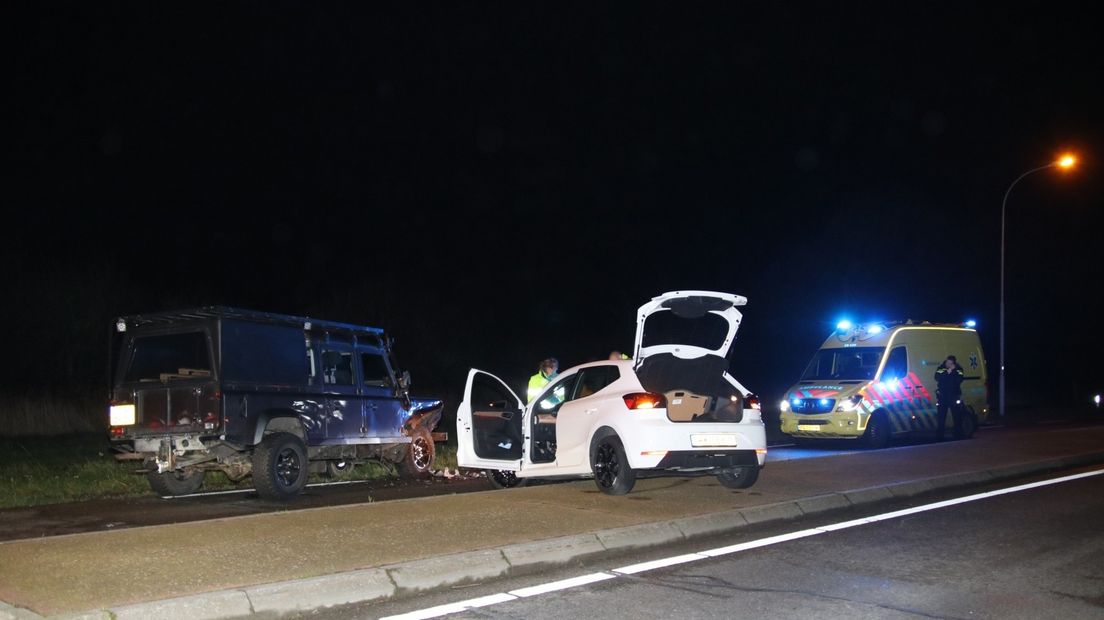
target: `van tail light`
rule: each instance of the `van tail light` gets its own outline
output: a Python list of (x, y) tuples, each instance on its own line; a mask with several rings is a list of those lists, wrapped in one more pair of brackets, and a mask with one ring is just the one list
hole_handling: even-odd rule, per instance
[(754, 394), (750, 393), (744, 397), (745, 404), (743, 408), (748, 409), (761, 410), (761, 406), (760, 402), (759, 397)]
[(644, 392), (626, 394), (622, 397), (628, 410), (648, 410), (666, 407), (666, 400), (663, 395)]

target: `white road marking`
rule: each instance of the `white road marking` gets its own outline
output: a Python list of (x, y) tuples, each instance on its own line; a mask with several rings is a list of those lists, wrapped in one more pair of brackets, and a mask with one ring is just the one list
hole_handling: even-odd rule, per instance
[(699, 560), (708, 557), (698, 553), (694, 553), (641, 563), (619, 568), (613, 570), (613, 572), (626, 575), (633, 574)]
[(380, 620), (424, 620), (461, 612), (470, 609), (489, 606), (612, 579), (618, 577), (716, 557), (864, 525), (1003, 495), (1100, 475), (1104, 475), (1104, 469), (1100, 469), (961, 497), (871, 516), (764, 538), (719, 548), (631, 565), (606, 572), (600, 572), (477, 598), (386, 617)]
[(589, 584), (615, 578), (617, 576), (612, 574), (603, 572), (599, 572), (544, 584), (510, 591), (509, 594), (516, 597), (523, 598)]

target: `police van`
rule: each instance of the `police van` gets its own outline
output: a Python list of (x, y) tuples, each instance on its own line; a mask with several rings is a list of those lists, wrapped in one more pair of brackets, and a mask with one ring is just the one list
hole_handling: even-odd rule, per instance
[[(934, 436), (937, 429), (935, 372), (948, 355), (954, 355), (965, 374), (960, 405), (949, 412), (945, 425), (953, 429), (956, 438), (968, 438), (989, 414), (986, 361), (973, 321), (962, 324), (942, 324), (905, 322), (852, 325), (844, 320), (815, 354), (797, 384), (788, 390), (781, 404), (781, 431), (797, 440), (821, 438), (860, 439), (870, 447), (884, 447), (892, 437), (911, 435)], [(954, 425), (954, 415), (963, 417)]]

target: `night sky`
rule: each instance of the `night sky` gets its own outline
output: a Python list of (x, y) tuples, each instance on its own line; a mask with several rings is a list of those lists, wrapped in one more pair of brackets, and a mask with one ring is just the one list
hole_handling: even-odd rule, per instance
[(732, 358), (733, 374), (771, 403), (793, 382), (838, 319), (976, 320), (996, 374), (1001, 198), (1016, 176), (1073, 148), (1082, 160), (1074, 172), (1040, 171), (1014, 189), (1008, 207), (1008, 350), (1010, 395), (1021, 403), (1072, 403), (1103, 387), (1101, 261), (1104, 41), (1091, 4), (1031, 3), (974, 8), (943, 4), (826, 4), (804, 9), (761, 3), (492, 4), (236, 3), (212, 5), (76, 3), (22, 16), (7, 83), (10, 126), (3, 318), (10, 331), (2, 389), (70, 391), (104, 387), (108, 328), (116, 315), (219, 304), (382, 326), (394, 333), (399, 360), (413, 372), (415, 391), (456, 398), (471, 365), (495, 372), (519, 386), (549, 354), (568, 366), (631, 348), (635, 308), (663, 290), (698, 288), (740, 293), (750, 299)]

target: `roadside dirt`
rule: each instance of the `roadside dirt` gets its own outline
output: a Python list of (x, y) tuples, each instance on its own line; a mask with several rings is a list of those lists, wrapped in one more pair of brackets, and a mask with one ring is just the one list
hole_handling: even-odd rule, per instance
[(0, 542), (13, 540), (212, 519), (260, 513), (382, 501), (488, 490), (492, 488), (487, 480), (479, 476), (419, 480), (398, 478), (322, 486), (308, 487), (300, 497), (286, 503), (262, 500), (252, 491), (166, 499), (151, 497), (123, 499), (109, 499), (0, 510)]

